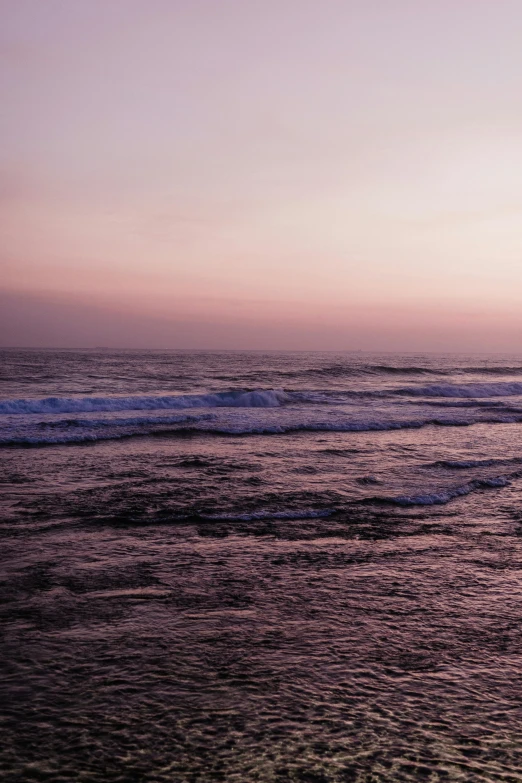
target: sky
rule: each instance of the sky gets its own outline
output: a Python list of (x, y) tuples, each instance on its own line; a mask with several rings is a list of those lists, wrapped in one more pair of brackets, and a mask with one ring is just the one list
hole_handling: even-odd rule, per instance
[(519, 0), (0, 0), (0, 345), (13, 346), (448, 351), (522, 351), (522, 4)]

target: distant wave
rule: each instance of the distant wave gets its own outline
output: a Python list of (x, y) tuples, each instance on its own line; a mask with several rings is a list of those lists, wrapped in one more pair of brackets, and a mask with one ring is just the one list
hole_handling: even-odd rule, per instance
[(485, 366), (483, 367), (477, 366), (475, 367), (467, 367), (457, 368), (452, 372), (457, 372), (465, 374), (482, 374), (505, 375), (517, 375), (522, 374), (522, 366)]
[(420, 374), (426, 374), (443, 375), (447, 374), (445, 370), (415, 366), (376, 365), (368, 365), (364, 368), (366, 372), (377, 374), (389, 374), (394, 375), (407, 374), (411, 375)]
[(330, 377), (334, 378), (370, 375), (389, 375), (393, 376), (410, 375), (421, 375), (448, 376), (461, 374), (472, 375), (522, 375), (522, 366), (480, 366), (460, 367), (456, 366), (440, 367), (434, 367), (415, 365), (373, 364), (335, 364), (323, 367), (311, 367), (287, 371), (281, 371), (277, 373), (280, 377)]
[(369, 365), (365, 366), (366, 371), (377, 373), (398, 375), (401, 374), (422, 374), (445, 375), (463, 374), (476, 375), (518, 375), (522, 374), (522, 366), (481, 366), (459, 367), (458, 366), (438, 368), (415, 366), (383, 365)]
[(266, 390), (244, 391), (244, 390), (198, 395), (140, 396), (114, 397), (92, 397), (74, 398), (50, 397), (42, 399), (21, 399), (0, 401), (0, 414), (39, 414), (78, 413), (111, 411), (177, 409), (204, 407), (208, 408), (217, 407), (277, 407), (292, 399), (283, 390)]
[(281, 371), (278, 373), (280, 377), (288, 377), (297, 378), (307, 376), (311, 377), (332, 378), (385, 374), (398, 375), (404, 374), (409, 375), (423, 374), (446, 375), (446, 371), (442, 370), (412, 366), (378, 365), (358, 364), (350, 365), (337, 364), (324, 367), (311, 367), (297, 370), (285, 371)]
[(522, 395), (522, 382), (500, 382), (498, 383), (438, 384), (435, 385), (407, 387), (395, 390), (395, 393), (415, 396), (438, 397), (471, 398), (480, 398), (502, 396), (513, 396)]

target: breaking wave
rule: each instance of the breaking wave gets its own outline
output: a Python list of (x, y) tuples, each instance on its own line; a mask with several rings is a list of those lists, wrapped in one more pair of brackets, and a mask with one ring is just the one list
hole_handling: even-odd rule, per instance
[(419, 386), (407, 387), (396, 390), (396, 394), (405, 394), (414, 396), (435, 397), (474, 398), (479, 398), (503, 396), (513, 396), (522, 395), (522, 382), (501, 382), (497, 383), (437, 384), (426, 386)]
[[(47, 415), (107, 412), (178, 410), (194, 408), (276, 408), (291, 404), (317, 404), (338, 405), (363, 397), (383, 398), (391, 394), (415, 397), (448, 398), (459, 398), (472, 399), (522, 395), (522, 382), (441, 384), (404, 387), (392, 390), (368, 391), (345, 389), (339, 391), (302, 390), (298, 391), (288, 391), (277, 389), (236, 390), (203, 394), (148, 396), (69, 397), (49, 397), (41, 399), (16, 399), (0, 401), (0, 415), (25, 415), (40, 414)], [(468, 407), (468, 402), (440, 404)], [(490, 406), (501, 405), (492, 401)], [(477, 406), (488, 404), (476, 402)]]
[(282, 390), (260, 390), (248, 391), (235, 391), (198, 395), (140, 396), (112, 397), (92, 397), (74, 398), (50, 397), (42, 399), (24, 399), (0, 401), (0, 414), (46, 414), (129, 411), (134, 410), (148, 410), (225, 407), (259, 407), (263, 408), (276, 407), (292, 400), (290, 396)]

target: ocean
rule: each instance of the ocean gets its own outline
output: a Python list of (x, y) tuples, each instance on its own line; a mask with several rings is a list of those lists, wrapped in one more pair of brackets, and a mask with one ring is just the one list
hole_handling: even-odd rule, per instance
[(230, 783), (373, 783), (377, 781), (522, 781), (522, 356), (235, 352), (14, 350), (1, 351), (0, 421), (1, 505), (0, 781)]

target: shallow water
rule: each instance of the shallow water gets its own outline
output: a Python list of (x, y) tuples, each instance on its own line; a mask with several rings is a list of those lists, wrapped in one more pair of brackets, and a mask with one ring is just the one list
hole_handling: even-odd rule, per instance
[(343, 781), (522, 781), (522, 450), (522, 361), (521, 357), (150, 352), (4, 352), (0, 415), (2, 478), (2, 738), (0, 774), (5, 781)]

